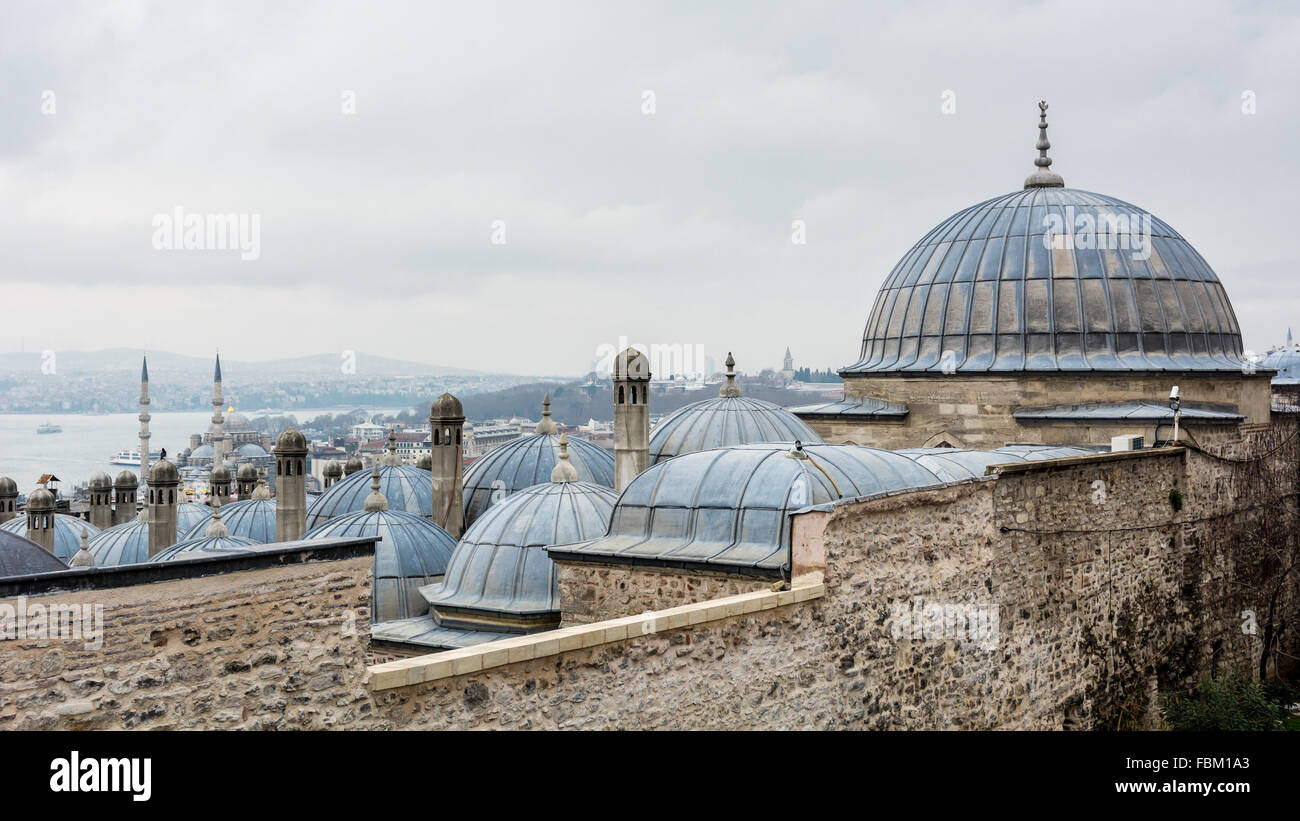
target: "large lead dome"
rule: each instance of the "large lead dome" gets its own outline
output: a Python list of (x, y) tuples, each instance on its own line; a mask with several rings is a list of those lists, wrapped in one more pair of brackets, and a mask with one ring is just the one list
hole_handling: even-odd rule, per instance
[[(944, 350), (953, 351), (947, 362), (959, 372), (1004, 371), (1240, 371), (1243, 351), (1239, 327), (1224, 288), (1205, 260), (1171, 227), (1135, 206), (1108, 196), (1065, 188), (1032, 188), (1000, 196), (959, 212), (932, 230), (903, 257), (881, 287), (865, 330), (860, 360), (841, 373), (944, 371)], [(1149, 258), (1142, 259), (1146, 246), (1134, 250), (1134, 233), (1117, 232), (1118, 243), (1109, 242), (1106, 220), (1117, 218), (1141, 234), (1149, 224)], [(1078, 242), (1080, 220), (1097, 225), (1099, 243)], [(1076, 240), (1044, 241), (1057, 226), (1076, 227)], [(1081, 246), (1120, 244), (1118, 249)]]
[(1239, 371), (1243, 364), (1240, 330), (1225, 291), (1206, 261), (1171, 227), (1138, 207), (1109, 196), (1066, 188), (1047, 154), (1047, 102), (1041, 102), (1036, 169), (1020, 190), (986, 201), (952, 215), (922, 238), (897, 264), (881, 288), (866, 327), (859, 361), (841, 370), (842, 374), (905, 372), (1126, 371)]

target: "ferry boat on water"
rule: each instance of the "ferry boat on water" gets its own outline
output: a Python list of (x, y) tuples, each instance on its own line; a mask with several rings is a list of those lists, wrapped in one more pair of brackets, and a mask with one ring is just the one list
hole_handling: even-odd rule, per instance
[(38, 426), (36, 432), (39, 434), (53, 434), (62, 433), (62, 429), (60, 425), (52, 423), (48, 421)]
[[(139, 449), (132, 449), (119, 451), (110, 461), (110, 464), (116, 465), (133, 466), (141, 466), (141, 459)], [(156, 463), (161, 457), (161, 451), (150, 451), (150, 463)]]

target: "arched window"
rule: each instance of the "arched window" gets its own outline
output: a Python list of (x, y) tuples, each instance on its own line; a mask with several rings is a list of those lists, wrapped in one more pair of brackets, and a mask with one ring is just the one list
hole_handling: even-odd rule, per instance
[(631, 389), (631, 404), (638, 404), (638, 391), (635, 385)]
[(461, 442), (461, 429), (457, 427), (456, 431), (455, 444), (460, 446)]
[(440, 439), (440, 432), (438, 429), (434, 429), (433, 434), (433, 445), (437, 446), (441, 444)]
[(303, 475), (304, 471), (304, 460), (300, 458), (298, 461), (298, 475)]
[(623, 404), (625, 400), (624, 399), (624, 387), (621, 385), (618, 386), (617, 400), (617, 404)]

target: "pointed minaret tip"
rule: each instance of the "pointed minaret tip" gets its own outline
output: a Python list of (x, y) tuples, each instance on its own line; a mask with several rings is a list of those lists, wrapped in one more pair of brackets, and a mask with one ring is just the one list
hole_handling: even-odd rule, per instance
[(142, 364), (141, 381), (146, 384), (149, 380), (147, 366), (147, 354), (142, 356)]
[(1051, 145), (1047, 137), (1048, 124), (1046, 118), (1046, 112), (1049, 107), (1047, 101), (1040, 101), (1038, 105), (1040, 110), (1039, 135), (1036, 145), (1039, 155), (1035, 160), (1036, 170), (1027, 177), (1024, 183), (1024, 188), (1064, 187), (1064, 181), (1060, 175), (1049, 170), (1053, 160), (1047, 155)]
[(735, 366), (735, 361), (730, 351), (724, 364), (727, 366), (726, 381), (719, 390), (719, 397), (732, 398), (740, 397), (742, 393), (736, 381)]
[(214, 382), (221, 382), (222, 380), (220, 361), (219, 348), (216, 354), (214, 374)]

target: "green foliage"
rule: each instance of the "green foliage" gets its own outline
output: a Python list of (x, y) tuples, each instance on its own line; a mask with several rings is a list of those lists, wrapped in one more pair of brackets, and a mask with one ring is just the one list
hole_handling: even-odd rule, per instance
[(1289, 717), (1284, 689), (1254, 681), (1235, 679), (1208, 679), (1201, 682), (1194, 694), (1178, 693), (1163, 693), (1166, 720), (1178, 731), (1255, 731), (1284, 729)]
[(1183, 496), (1180, 490), (1176, 487), (1169, 492), (1169, 502), (1172, 508), (1175, 513), (1179, 512), (1183, 506)]

